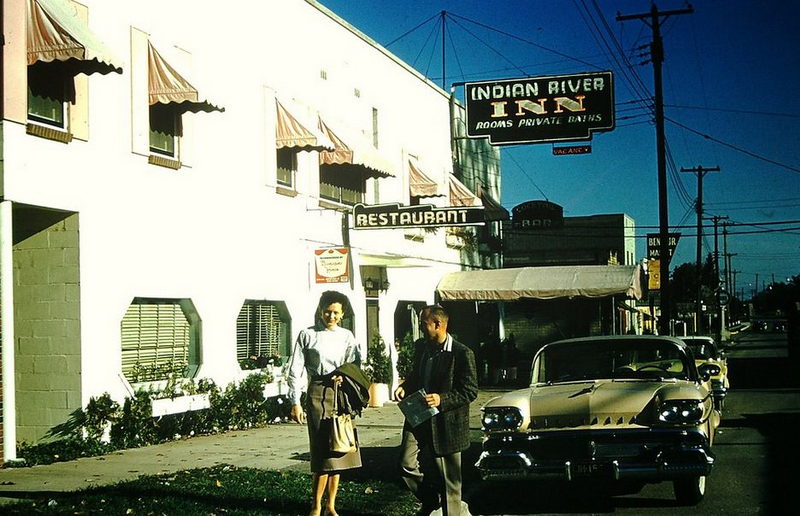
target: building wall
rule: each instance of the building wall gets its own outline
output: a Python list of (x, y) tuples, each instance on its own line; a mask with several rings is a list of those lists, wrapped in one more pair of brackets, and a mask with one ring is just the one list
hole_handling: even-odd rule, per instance
[(72, 215), (15, 244), (13, 254), (15, 308), (14, 312), (16, 337), (17, 439), (30, 442), (43, 435), (49, 428), (66, 420), (70, 413), (80, 406), (81, 396), (81, 315), (78, 291), (79, 280), (78, 215)]
[[(292, 318), (292, 337), (312, 323), (319, 293), (330, 287), (347, 293), (355, 309), (355, 334), (364, 347), (366, 338), (365, 296), (358, 273), (360, 265), (383, 264), (391, 285), (380, 297), (380, 328), (385, 341), (393, 342), (393, 315), (398, 300), (433, 301), (434, 289), (443, 273), (462, 269), (460, 248), (447, 247), (444, 230), (342, 230), (353, 225), (345, 210), (328, 209), (320, 202), (317, 152), (299, 153), (296, 192), (282, 196), (275, 177), (275, 98), (283, 99), (370, 138), (373, 109), (378, 109), (379, 151), (397, 170), (395, 177), (368, 181), (368, 202), (409, 202), (406, 164), (409, 155), (420, 156), (443, 185), (452, 171), (448, 95), (314, 1), (251, 2), (232, 0), (211, 11), (197, 7), (196, 1), (85, 2), (90, 29), (122, 59), (123, 74), (91, 75), (87, 79), (88, 124), (84, 138), (66, 144), (26, 134), (24, 10), (13, 0), (5, 0), (5, 27), (10, 27), (4, 49), (6, 119), (4, 122), (3, 189), (6, 199), (16, 205), (74, 213), (67, 226), (49, 229), (14, 245), (18, 342), (19, 438), (41, 438), (47, 427), (106, 391), (119, 401), (135, 389), (120, 373), (120, 322), (134, 297), (191, 299), (201, 322), (201, 364), (196, 377), (213, 379), (220, 385), (243, 378), (236, 359), (236, 316), (246, 299), (284, 301)], [(142, 145), (142, 119), (146, 110), (139, 45), (143, 33), (205, 97), (226, 109), (224, 112), (184, 114), (182, 167), (176, 170), (150, 164)], [(349, 239), (352, 253), (351, 282), (333, 285), (314, 283), (314, 249), (345, 245)], [(30, 266), (30, 260), (43, 264), (52, 250), (44, 244), (69, 229), (69, 245), (78, 249), (81, 260), (60, 271), (68, 276), (57, 280), (46, 268)], [(49, 308), (49, 316), (39, 299), (79, 280), (77, 299)], [(28, 326), (33, 319), (57, 328), (44, 337)], [(58, 346), (59, 354), (45, 360), (44, 352)], [(44, 323), (44, 318), (62, 318), (70, 323)], [(61, 367), (67, 374), (44, 376)]]

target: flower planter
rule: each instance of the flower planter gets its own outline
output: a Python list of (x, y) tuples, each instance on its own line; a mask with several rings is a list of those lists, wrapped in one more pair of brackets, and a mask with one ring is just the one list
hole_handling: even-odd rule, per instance
[(369, 389), (369, 394), (370, 396), (368, 404), (369, 407), (382, 407), (389, 399), (389, 393), (388, 384), (382, 383), (371, 383)]
[(152, 413), (153, 417), (158, 417), (168, 415), (203, 409), (210, 407), (210, 399), (208, 394), (200, 394), (180, 396), (170, 399), (171, 398), (156, 399), (152, 400)]

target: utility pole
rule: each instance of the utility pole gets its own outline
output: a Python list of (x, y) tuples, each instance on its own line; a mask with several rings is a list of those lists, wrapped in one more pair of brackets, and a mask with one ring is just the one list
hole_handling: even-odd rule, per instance
[(664, 129), (664, 110), (662, 76), (662, 64), (664, 59), (663, 42), (661, 34), (661, 24), (672, 15), (686, 14), (693, 13), (693, 8), (689, 7), (681, 10), (659, 11), (657, 6), (653, 2), (650, 12), (631, 15), (617, 15), (617, 21), (624, 21), (634, 19), (640, 19), (651, 28), (652, 33), (651, 52), (651, 60), (654, 71), (654, 83), (655, 95), (654, 102), (656, 133), (659, 210), (659, 230), (660, 240), (659, 249), (660, 271), (660, 294), (661, 316), (659, 320), (660, 331), (661, 335), (670, 335), (671, 309), (670, 305), (671, 301), (669, 279), (669, 265), (670, 261), (668, 240), (669, 236), (668, 202), (667, 187), (666, 155)]
[(695, 329), (696, 334), (702, 333), (702, 319), (701, 315), (702, 311), (702, 269), (703, 265), (702, 261), (703, 217), (703, 179), (706, 173), (711, 172), (717, 172), (721, 169), (719, 167), (707, 168), (700, 166), (690, 168), (681, 168), (681, 172), (689, 172), (697, 174), (697, 195), (696, 204), (697, 226), (696, 260), (697, 272), (697, 287), (695, 305), (696, 320)]
[(716, 337), (717, 342), (721, 345), (722, 341), (723, 333), (725, 329), (725, 313), (726, 309), (721, 302), (721, 293), (722, 287), (721, 282), (719, 260), (718, 229), (719, 220), (727, 220), (728, 216), (718, 216), (714, 215), (711, 219), (714, 225), (714, 274), (715, 298), (718, 316), (718, 320)]

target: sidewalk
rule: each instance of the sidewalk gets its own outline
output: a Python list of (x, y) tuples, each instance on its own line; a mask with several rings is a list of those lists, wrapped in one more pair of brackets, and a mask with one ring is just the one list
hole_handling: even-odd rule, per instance
[[(107, 455), (32, 467), (0, 469), (0, 504), (13, 502), (34, 493), (42, 494), (74, 491), (97, 485), (109, 485), (137, 478), (142, 475), (153, 475), (224, 464), (273, 470), (296, 469), (308, 471), (308, 444), (306, 426), (286, 423), (259, 428), (198, 437), (151, 446), (118, 451)], [(362, 447), (395, 447), (400, 445), (400, 432), (403, 422), (402, 414), (395, 403), (388, 403), (382, 407), (366, 409), (356, 422)], [(498, 395), (498, 391), (480, 391), (478, 398), (471, 406), (470, 426), (475, 432), (480, 429), (480, 409), (488, 399)]]

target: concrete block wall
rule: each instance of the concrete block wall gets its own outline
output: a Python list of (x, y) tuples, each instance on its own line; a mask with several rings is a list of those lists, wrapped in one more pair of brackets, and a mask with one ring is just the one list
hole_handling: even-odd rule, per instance
[[(15, 311), (16, 359), (17, 440), (31, 442), (38, 440), (52, 427), (65, 421), (71, 412), (80, 407), (81, 376), (80, 321), (79, 284), (78, 215), (74, 214), (13, 245)], [(23, 408), (33, 406), (40, 408), (34, 411)]]

